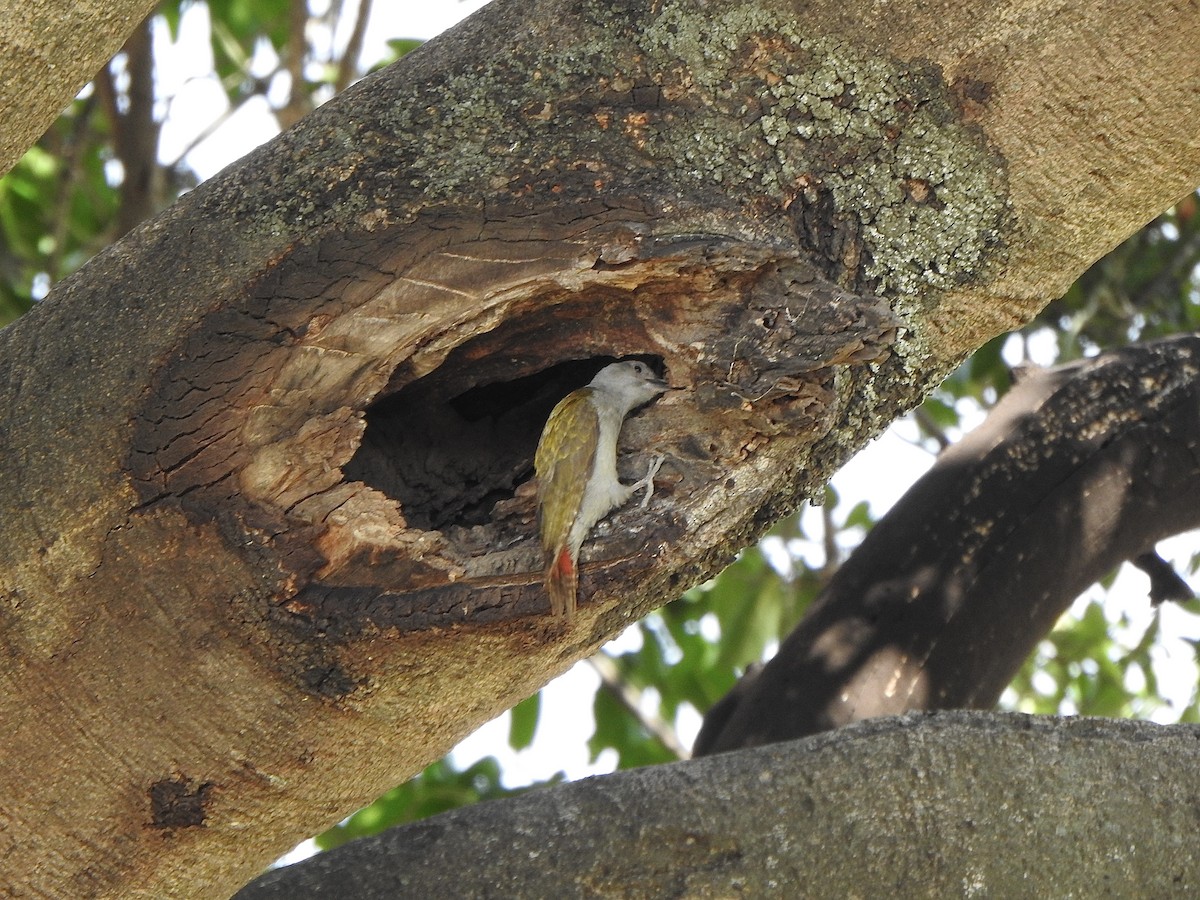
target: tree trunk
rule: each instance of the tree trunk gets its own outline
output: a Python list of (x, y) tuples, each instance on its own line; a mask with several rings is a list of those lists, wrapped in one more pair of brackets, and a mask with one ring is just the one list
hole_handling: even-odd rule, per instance
[[(13, 461), (0, 486), (0, 632), (3, 636), (0, 843), (9, 881), (31, 896), (225, 895), (281, 852), (402, 780), (654, 606), (721, 567), (983, 340), (1029, 317), (1087, 264), (1200, 180), (1194, 51), (1200, 20), (1194, 3), (1134, 16), (1103, 3), (851, 6), (830, 2), (586, 3), (581, 0), (502, 1), (344, 95), (105, 252), (0, 337), (4, 459)], [(651, 448), (668, 456), (655, 503), (616, 514), (583, 551), (581, 611), (571, 628), (548, 629), (528, 470), (544, 413), (605, 360), (629, 353), (661, 363), (679, 390), (626, 424), (621, 465), (631, 475)]]
[(1194, 800), (1200, 788), (1200, 729), (1094, 719), (1063, 720), (960, 712), (874, 721), (810, 739), (561, 785), (448, 813), (357, 841), (292, 867), (270, 872), (237, 894), (236, 900), (336, 896), (342, 900), (517, 896), (531, 898), (621, 897), (625, 898), (832, 897), (1186, 897), (1200, 891), (1200, 858), (1194, 852)]

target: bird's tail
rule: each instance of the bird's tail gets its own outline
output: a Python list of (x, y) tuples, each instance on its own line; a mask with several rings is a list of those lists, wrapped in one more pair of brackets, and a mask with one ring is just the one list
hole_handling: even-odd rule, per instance
[(547, 591), (549, 595), (552, 615), (556, 618), (569, 620), (573, 617), (576, 607), (578, 572), (568, 548), (564, 546), (558, 549), (546, 570), (544, 578)]

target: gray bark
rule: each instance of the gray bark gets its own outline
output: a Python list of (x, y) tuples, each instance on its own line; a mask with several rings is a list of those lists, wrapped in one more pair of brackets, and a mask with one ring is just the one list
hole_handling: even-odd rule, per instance
[(238, 893), (235, 900), (269, 900), (324, 896), (356, 900), (391, 898), (754, 897), (1183, 897), (1200, 891), (1200, 856), (1194, 852), (1197, 801), (1200, 797), (1200, 728), (1092, 719), (1059, 719), (958, 712), (880, 719), (803, 740), (596, 778), (459, 810), (355, 842), (292, 867), (268, 873)]

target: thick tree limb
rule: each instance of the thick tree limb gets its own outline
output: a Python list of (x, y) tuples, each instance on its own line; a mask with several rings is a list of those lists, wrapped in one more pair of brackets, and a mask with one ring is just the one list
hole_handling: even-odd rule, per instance
[[(0, 524), (0, 858), (31, 895), (102, 896), (230, 891), (281, 852), (418, 770), (473, 727), (526, 695), (645, 611), (726, 563), (974, 347), (1060, 293), (1082, 267), (1200, 181), (1195, 3), (1165, 5), (1139, 17), (1100, 2), (953, 4), (811, 2), (498, 0), (475, 18), (352, 89), (101, 256), (0, 337)], [(583, 554), (584, 605), (572, 629), (547, 636), (527, 471), (544, 411), (607, 357), (636, 353), (660, 360), (682, 390), (628, 422), (621, 464), (632, 472), (649, 445), (670, 455), (656, 504), (616, 516)]]
[(774, 658), (737, 685), (708, 715), (695, 749), (700, 754), (798, 737), (869, 717), (913, 710), (992, 706), (1030, 653), (1078, 594), (1123, 561), (1140, 557), (1165, 537), (1200, 526), (1200, 336), (1191, 335), (1102, 354), (1094, 359), (1026, 375), (977, 429), (941, 455), (934, 467), (902, 497), (843, 565)]
[(9, 1), (0, 10), (0, 109), (4, 110), (4, 126), (0, 131), (0, 174), (8, 171), (41, 136), (88, 81), (114, 56), (137, 25), (153, 11), (155, 0), (49, 0), (41, 2)]
[(349, 900), (442, 897), (471, 898), (673, 897), (1094, 896), (1099, 885), (1111, 896), (1190, 896), (1200, 889), (1200, 856), (1194, 853), (1195, 799), (1200, 790), (1200, 729), (1091, 719), (1063, 720), (959, 712), (870, 722), (802, 741), (600, 777), (462, 809), (354, 842), (295, 866), (266, 874), (236, 895), (237, 900), (335, 896)]

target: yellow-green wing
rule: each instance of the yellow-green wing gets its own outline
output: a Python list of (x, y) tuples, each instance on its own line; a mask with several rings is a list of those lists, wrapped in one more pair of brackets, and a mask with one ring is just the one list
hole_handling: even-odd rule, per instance
[(592, 388), (581, 388), (568, 395), (554, 408), (542, 433), (535, 456), (535, 468), (539, 483), (540, 530), (543, 548), (547, 555), (563, 547), (579, 511), (587, 479), (592, 468), (599, 435), (599, 421), (590, 399)]

